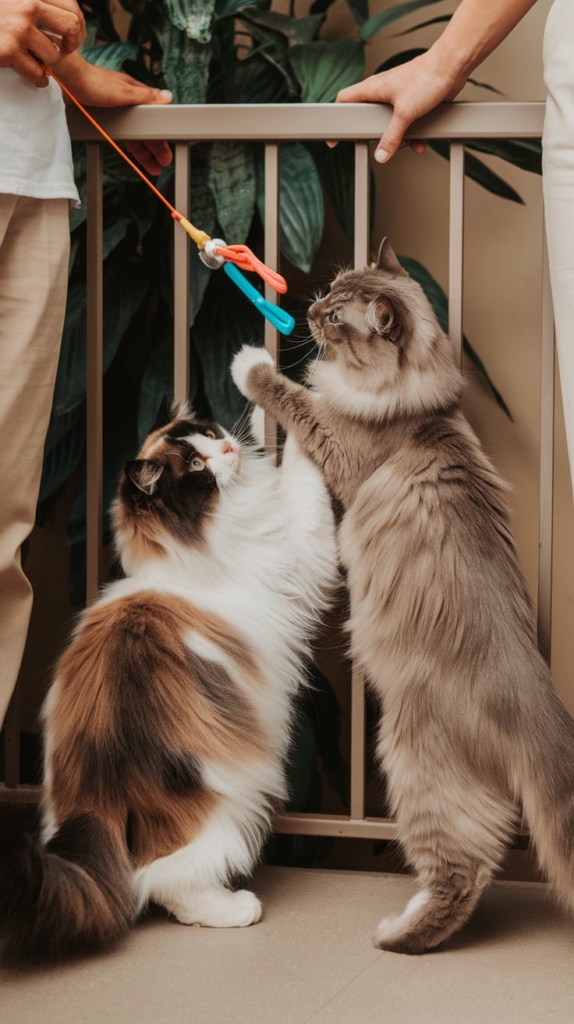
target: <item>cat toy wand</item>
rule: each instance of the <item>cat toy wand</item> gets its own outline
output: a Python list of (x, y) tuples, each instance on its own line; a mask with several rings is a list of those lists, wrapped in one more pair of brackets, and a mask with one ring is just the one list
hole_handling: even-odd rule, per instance
[(54, 79), (73, 104), (78, 108), (102, 136), (169, 210), (172, 218), (179, 223), (198, 247), (200, 259), (211, 269), (217, 269), (222, 266), (226, 274), (269, 322), (283, 335), (290, 335), (295, 325), (295, 319), (280, 307), (266, 300), (252, 284), (244, 277), (239, 268), (256, 273), (276, 291), (283, 294), (287, 291), (287, 285), (284, 278), (261, 262), (248, 246), (237, 244), (228, 246), (223, 239), (213, 239), (205, 232), (197, 228), (176, 209), (98, 123), (60, 80), (52, 69), (42, 64), (43, 71)]

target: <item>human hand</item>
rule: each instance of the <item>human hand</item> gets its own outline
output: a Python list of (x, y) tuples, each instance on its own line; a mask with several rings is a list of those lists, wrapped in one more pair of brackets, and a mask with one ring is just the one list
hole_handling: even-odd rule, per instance
[[(75, 0), (0, 0), (0, 67), (11, 67), (23, 78), (39, 88), (48, 85), (48, 79), (39, 62), (48, 66), (55, 66), (61, 58), (73, 52), (85, 40), (86, 30), (84, 16)], [(57, 45), (42, 29), (47, 30), (62, 40)]]
[[(78, 52), (62, 61), (57, 75), (83, 105), (105, 107), (109, 108), (145, 104), (157, 104), (164, 105), (170, 103), (172, 98), (171, 92), (150, 87), (124, 73), (114, 71), (90, 64)], [(123, 147), (132, 154), (149, 174), (156, 176), (160, 174), (162, 169), (170, 164), (173, 158), (172, 152), (167, 142), (159, 140), (126, 142)]]
[[(340, 91), (335, 102), (374, 102), (391, 104), (393, 108), (391, 120), (375, 151), (375, 159), (382, 164), (391, 158), (404, 143), (404, 136), (412, 122), (433, 110), (440, 102), (453, 100), (465, 84), (465, 80), (457, 77), (438, 66), (433, 54), (429, 51), (404, 64), (370, 77), (361, 82)], [(415, 152), (423, 152), (426, 144), (419, 140), (413, 140), (408, 143)]]

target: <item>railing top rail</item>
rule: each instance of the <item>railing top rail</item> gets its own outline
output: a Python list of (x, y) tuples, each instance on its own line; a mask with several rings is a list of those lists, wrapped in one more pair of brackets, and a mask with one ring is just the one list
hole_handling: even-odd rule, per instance
[[(142, 106), (134, 108), (94, 111), (99, 122), (116, 139), (157, 139), (205, 141), (219, 139), (268, 140), (377, 140), (388, 126), (391, 108), (387, 105), (361, 104), (338, 104), (220, 105), (204, 105)], [(496, 138), (541, 138), (545, 104), (538, 102), (447, 103), (412, 125), (409, 134), (411, 138), (460, 139)], [(101, 138), (88, 121), (75, 108), (68, 108), (68, 120), (72, 138), (77, 141), (93, 141)]]

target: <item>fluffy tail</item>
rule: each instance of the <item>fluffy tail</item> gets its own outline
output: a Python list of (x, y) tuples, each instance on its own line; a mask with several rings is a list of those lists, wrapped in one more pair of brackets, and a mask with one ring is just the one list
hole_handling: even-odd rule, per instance
[(524, 812), (540, 866), (561, 899), (570, 909), (574, 909), (574, 722), (556, 694), (552, 690), (537, 712), (537, 727), (523, 737), (523, 767), (518, 787)]
[(7, 957), (17, 962), (55, 961), (79, 953), (102, 948), (122, 936), (131, 927), (136, 915), (127, 850), (102, 821), (92, 814), (73, 816), (64, 821), (55, 836), (44, 846), (36, 842), (22, 829), (22, 823), (4, 811), (0, 825), (0, 922)]

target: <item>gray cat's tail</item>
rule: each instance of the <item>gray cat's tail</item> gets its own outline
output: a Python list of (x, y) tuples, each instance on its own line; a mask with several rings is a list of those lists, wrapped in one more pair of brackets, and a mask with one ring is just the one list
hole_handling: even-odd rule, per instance
[(22, 828), (19, 822), (2, 820), (0, 832), (0, 928), (6, 957), (18, 963), (60, 960), (75, 954), (102, 948), (122, 936), (135, 921), (136, 911), (127, 852), (112, 831), (98, 818), (90, 813), (67, 818), (54, 837), (45, 845), (35, 842)]
[(540, 866), (560, 898), (570, 909), (574, 911), (574, 723), (558, 696), (552, 689), (544, 697), (538, 706), (536, 722), (520, 739), (523, 757), (521, 776), (517, 781), (517, 788)]

